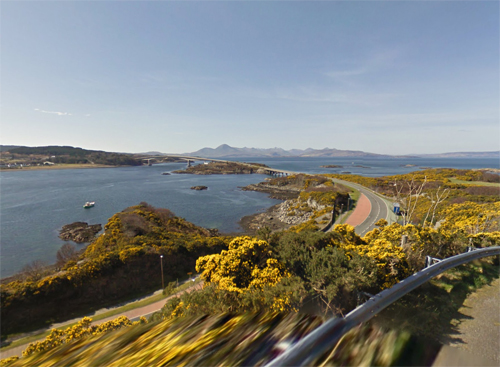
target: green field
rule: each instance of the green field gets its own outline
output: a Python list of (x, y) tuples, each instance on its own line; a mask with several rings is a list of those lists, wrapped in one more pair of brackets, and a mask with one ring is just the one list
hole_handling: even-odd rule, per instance
[(448, 179), (453, 183), (456, 184), (466, 185), (473, 186), (487, 186), (500, 187), (500, 183), (491, 182), (475, 181), (468, 181), (455, 179), (453, 178)]

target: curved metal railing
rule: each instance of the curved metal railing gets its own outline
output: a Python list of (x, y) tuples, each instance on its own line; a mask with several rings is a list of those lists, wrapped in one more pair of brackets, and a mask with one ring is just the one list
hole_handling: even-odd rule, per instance
[(357, 325), (367, 321), (379, 312), (408, 293), (437, 275), (452, 268), (480, 258), (497, 255), (500, 255), (500, 247), (491, 247), (489, 248), (479, 249), (445, 259), (437, 262), (431, 265), (407, 278), (390, 288), (385, 290), (374, 296), (364, 303), (349, 313), (343, 318), (337, 318), (331, 319), (326, 322), (297, 343), (291, 346), (282, 354), (266, 365), (266, 367), (289, 366), (305, 366), (310, 365), (311, 361), (317, 358), (337, 343), (340, 338), (348, 331)]

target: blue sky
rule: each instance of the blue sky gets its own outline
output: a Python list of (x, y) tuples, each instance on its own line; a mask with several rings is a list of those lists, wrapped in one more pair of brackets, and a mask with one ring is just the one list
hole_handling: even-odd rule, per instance
[(154, 151), (181, 153), (226, 144), (237, 147), (300, 149), (325, 147), (388, 154), (434, 153), (461, 151), (488, 151), (500, 149), (499, 98), (499, 3), (495, 1), (398, 1), (261, 2), (77, 1), (31, 2), (1, 1), (1, 108), (0, 143), (32, 146), (67, 145), (110, 151), (135, 152)]

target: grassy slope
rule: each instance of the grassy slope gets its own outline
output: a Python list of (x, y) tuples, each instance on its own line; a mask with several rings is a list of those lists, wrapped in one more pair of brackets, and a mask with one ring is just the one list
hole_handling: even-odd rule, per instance
[(453, 178), (448, 179), (453, 183), (458, 184), (469, 186), (487, 186), (500, 187), (500, 183), (491, 182), (475, 181), (469, 181), (461, 180)]

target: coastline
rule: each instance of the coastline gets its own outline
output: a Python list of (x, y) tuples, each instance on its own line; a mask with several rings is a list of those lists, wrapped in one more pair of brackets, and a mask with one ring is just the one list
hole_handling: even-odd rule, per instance
[(121, 166), (106, 165), (96, 164), (59, 164), (57, 165), (31, 166), (19, 168), (4, 168), (0, 167), (0, 172), (12, 172), (16, 171), (37, 170), (50, 170), (73, 169), (80, 169), (103, 168), (116, 168)]
[(256, 235), (259, 229), (267, 226), (273, 231), (283, 230), (291, 226), (290, 225), (280, 221), (278, 218), (277, 213), (283, 202), (274, 205), (270, 207), (263, 212), (257, 213), (242, 217), (237, 223), (243, 228), (243, 232), (239, 235)]
[(287, 214), (283, 212), (283, 206), (287, 201), (295, 199), (299, 196), (300, 191), (291, 190), (269, 185), (265, 181), (258, 184), (252, 184), (239, 188), (244, 191), (255, 191), (267, 194), (271, 198), (282, 201), (268, 208), (263, 212), (255, 213), (241, 218), (238, 223), (243, 229), (243, 234), (250, 235), (256, 235), (259, 229), (267, 226), (273, 231), (277, 231), (286, 229), (292, 226), (292, 224), (285, 223), (278, 218)]

